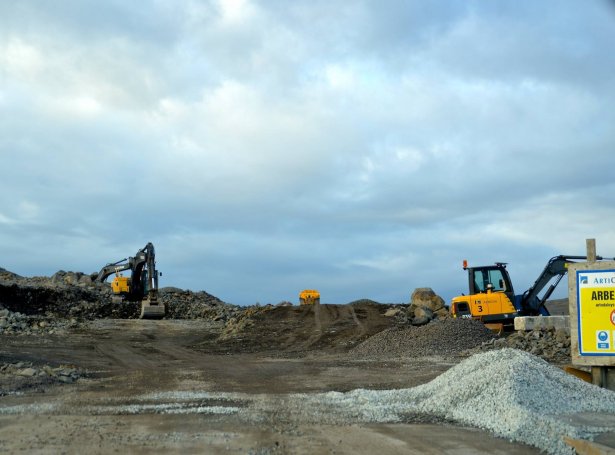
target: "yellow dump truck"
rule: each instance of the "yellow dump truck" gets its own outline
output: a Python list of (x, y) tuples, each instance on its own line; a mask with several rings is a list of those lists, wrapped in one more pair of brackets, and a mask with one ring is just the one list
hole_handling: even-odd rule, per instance
[(300, 305), (309, 305), (320, 304), (320, 295), (319, 291), (310, 289), (302, 290), (299, 295), (299, 299)]

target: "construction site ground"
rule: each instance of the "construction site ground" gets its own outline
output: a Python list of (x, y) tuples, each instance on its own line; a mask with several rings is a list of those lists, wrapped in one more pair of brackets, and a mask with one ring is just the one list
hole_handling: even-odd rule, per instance
[[(32, 365), (68, 365), (82, 372), (78, 381), (67, 383), (49, 380), (47, 376), (0, 376), (0, 453), (129, 453), (346, 454), (369, 453), (389, 454), (428, 453), (539, 453), (538, 449), (501, 439), (477, 429), (410, 415), (404, 423), (318, 422), (308, 416), (291, 418), (277, 413), (275, 403), (292, 393), (344, 392), (359, 388), (380, 390), (407, 388), (428, 382), (462, 360), (454, 356), (420, 356), (395, 359), (353, 356), (351, 347), (386, 327), (384, 317), (369, 317), (370, 305), (362, 310), (345, 305), (322, 305), (318, 310), (295, 307), (264, 313), (245, 327), (225, 336), (228, 324), (203, 320), (146, 320), (98, 319), (60, 333), (0, 337), (0, 363)], [(248, 417), (240, 411), (258, 403), (266, 417)]]

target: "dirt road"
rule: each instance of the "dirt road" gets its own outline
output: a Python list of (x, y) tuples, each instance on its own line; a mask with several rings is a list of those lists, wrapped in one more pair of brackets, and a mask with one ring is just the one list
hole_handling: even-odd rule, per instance
[(0, 363), (30, 362), (34, 365), (74, 365), (84, 373), (74, 384), (51, 384), (3, 379), (0, 386), (4, 396), (0, 397), (0, 453), (170, 453), (247, 453), (251, 454), (304, 453), (309, 454), (406, 453), (538, 453), (535, 449), (495, 438), (481, 431), (408, 418), (408, 423), (368, 424), (358, 421), (321, 424), (306, 416), (284, 414), (282, 410), (293, 394), (344, 391), (359, 388), (404, 388), (427, 382), (454, 364), (454, 360), (438, 358), (409, 359), (398, 362), (357, 360), (344, 353), (305, 351), (280, 356), (259, 352), (211, 353), (209, 349), (223, 330), (222, 325), (203, 321), (96, 320), (85, 328), (60, 336), (29, 336), (3, 337), (0, 349)]

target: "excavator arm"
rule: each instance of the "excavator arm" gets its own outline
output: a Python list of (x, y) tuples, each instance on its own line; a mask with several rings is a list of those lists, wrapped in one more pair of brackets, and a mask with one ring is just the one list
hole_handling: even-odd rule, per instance
[[(579, 256), (559, 255), (550, 259), (542, 272), (531, 287), (520, 296), (516, 296), (516, 300), (515, 305), (521, 314), (528, 315), (550, 315), (547, 309), (544, 305), (567, 271), (568, 264), (578, 260), (586, 260), (587, 256)], [(552, 282), (542, 296), (539, 295), (550, 282)], [(597, 260), (604, 259), (598, 255)]]
[(119, 261), (105, 265), (98, 273), (92, 276), (92, 279), (97, 282), (105, 282), (108, 277), (114, 273), (118, 273), (126, 270), (131, 269), (131, 264), (127, 262), (125, 263), (121, 263), (128, 260), (128, 257)]

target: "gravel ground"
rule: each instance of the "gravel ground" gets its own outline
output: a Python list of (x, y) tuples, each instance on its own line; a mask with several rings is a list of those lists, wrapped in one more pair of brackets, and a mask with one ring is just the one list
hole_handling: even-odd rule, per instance
[(473, 348), (493, 339), (495, 335), (480, 322), (466, 319), (456, 319), (435, 320), (425, 326), (415, 327), (411, 326), (387, 329), (373, 336), (350, 351), (351, 355), (361, 358), (406, 357), (416, 357), (436, 355), (457, 355), (468, 349)]
[[(562, 441), (563, 436), (581, 439), (591, 439), (615, 428), (615, 393), (583, 382), (529, 353), (508, 348), (478, 354), (466, 359), (428, 383), (412, 388), (388, 390), (357, 389), (349, 392), (266, 394), (211, 392), (194, 390), (159, 392), (128, 396), (106, 397), (103, 401), (80, 408), (80, 412), (93, 415), (175, 414), (209, 416), (233, 415), (245, 424), (297, 428), (307, 425), (346, 425), (388, 423), (437, 423), (450, 422), (482, 429), (514, 442), (524, 443), (551, 454), (574, 454), (573, 450)], [(0, 414), (8, 415), (61, 413), (63, 404), (51, 402), (0, 408)], [(602, 424), (574, 422), (574, 416), (582, 413), (600, 413)]]

